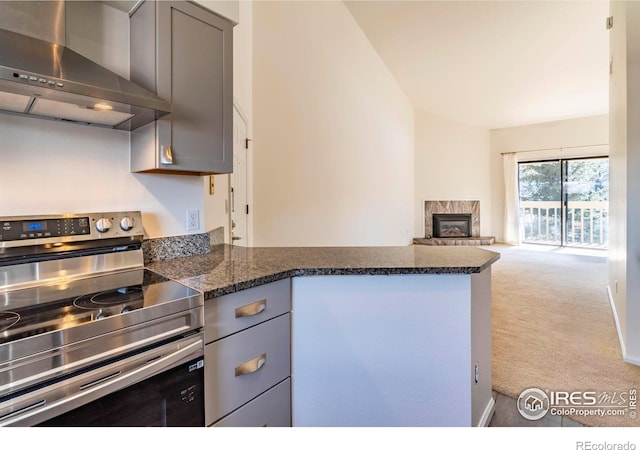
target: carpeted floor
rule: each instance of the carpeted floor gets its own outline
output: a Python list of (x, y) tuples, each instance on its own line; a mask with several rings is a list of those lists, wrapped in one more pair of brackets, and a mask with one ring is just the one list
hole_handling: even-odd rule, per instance
[[(623, 362), (615, 325), (607, 292), (607, 258), (591, 256), (579, 256), (553, 251), (539, 251), (502, 245), (483, 248), (501, 253), (501, 259), (492, 266), (492, 374), (494, 390), (514, 398), (518, 397), (523, 390), (532, 387), (555, 391), (595, 391), (599, 394), (627, 393), (631, 388), (640, 391), (640, 367)], [(589, 426), (640, 426), (640, 418), (632, 419), (628, 413), (623, 416), (594, 417), (571, 415), (572, 419)]]

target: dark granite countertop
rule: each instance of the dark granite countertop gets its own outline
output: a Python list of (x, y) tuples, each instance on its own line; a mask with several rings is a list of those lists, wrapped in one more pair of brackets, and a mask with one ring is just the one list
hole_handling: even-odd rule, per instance
[(383, 275), (406, 274), (468, 274), (477, 273), (489, 266), (500, 258), (499, 253), (468, 246), (428, 246), (414, 245), (403, 247), (272, 247), (252, 248), (224, 245), (213, 246), (210, 254), (180, 257), (153, 262), (146, 267), (152, 270), (203, 292), (206, 299), (238, 291), (281, 279), (296, 276), (337, 275)]

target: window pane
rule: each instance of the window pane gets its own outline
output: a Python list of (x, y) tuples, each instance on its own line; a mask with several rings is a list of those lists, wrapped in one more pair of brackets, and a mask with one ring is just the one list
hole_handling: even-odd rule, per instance
[(547, 162), (519, 163), (519, 172), (520, 214), (524, 242), (560, 245), (562, 233), (561, 196), (561, 165), (560, 161)]
[(519, 165), (520, 201), (561, 201), (561, 166), (559, 160), (554, 162), (522, 163)]

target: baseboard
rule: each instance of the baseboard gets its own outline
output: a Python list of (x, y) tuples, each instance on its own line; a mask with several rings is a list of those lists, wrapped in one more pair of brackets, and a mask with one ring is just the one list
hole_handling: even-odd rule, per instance
[(627, 354), (625, 355), (623, 355), (623, 361), (625, 362), (639, 366), (640, 366), (640, 357), (630, 356)]
[(490, 400), (487, 404), (485, 409), (481, 417), (476, 426), (479, 427), (488, 427), (495, 411), (495, 401), (492, 394)]
[(626, 350), (621, 328), (615, 303), (612, 294), (610, 286), (607, 286), (607, 291), (610, 304), (614, 319), (620, 346), (623, 357), (624, 359), (626, 354)]
[(607, 286), (607, 291), (615, 323), (620, 346), (622, 355), (623, 361), (628, 363), (640, 366), (640, 357), (628, 354), (626, 348), (622, 333), (622, 331), (616, 307), (611, 291), (610, 286)]
[(624, 360), (626, 360), (626, 350), (625, 343), (623, 338), (622, 331), (616, 307), (615, 302), (613, 298), (610, 286), (607, 286), (607, 292), (614, 319), (622, 355)]

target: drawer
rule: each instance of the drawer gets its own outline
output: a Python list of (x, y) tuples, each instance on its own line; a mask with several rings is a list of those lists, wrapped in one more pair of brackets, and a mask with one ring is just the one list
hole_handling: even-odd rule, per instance
[(205, 409), (206, 423), (210, 424), (261, 394), (290, 375), (290, 312), (256, 326), (211, 343), (205, 346)]
[(291, 386), (290, 377), (283, 381), (232, 413), (215, 423), (214, 427), (291, 427)]
[(205, 342), (211, 342), (290, 311), (291, 307), (291, 297), (290, 278), (281, 280), (230, 294), (225, 295), (212, 299), (206, 300), (204, 309), (205, 319)]

